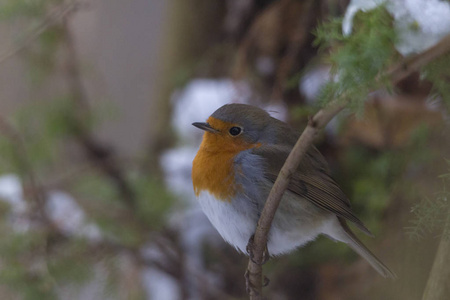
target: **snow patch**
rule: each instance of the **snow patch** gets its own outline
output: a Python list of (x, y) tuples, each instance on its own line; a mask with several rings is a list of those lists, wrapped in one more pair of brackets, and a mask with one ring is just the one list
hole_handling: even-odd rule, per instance
[[(85, 237), (91, 240), (98, 240), (102, 237), (99, 228), (94, 224), (86, 222), (85, 214), (82, 209), (69, 194), (61, 191), (55, 190), (48, 192), (45, 204), (45, 211), (52, 222), (64, 233), (68, 235), (81, 236)], [(0, 200), (9, 204), (11, 208), (8, 218), (9, 223), (14, 231), (19, 232), (28, 231), (31, 227), (31, 221), (28, 215), (28, 206), (23, 194), (21, 179), (17, 175), (11, 174), (0, 176)]]
[(419, 53), (424, 51), (438, 43), (443, 37), (450, 33), (450, 2), (437, 0), (389, 0), (385, 1), (379, 0), (352, 0), (347, 8), (342, 27), (344, 35), (351, 34), (353, 17), (359, 10), (364, 11), (368, 11), (383, 3), (386, 3), (386, 7), (395, 20), (394, 25), (399, 37), (399, 41), (396, 45), (396, 49), (404, 56), (414, 53)]

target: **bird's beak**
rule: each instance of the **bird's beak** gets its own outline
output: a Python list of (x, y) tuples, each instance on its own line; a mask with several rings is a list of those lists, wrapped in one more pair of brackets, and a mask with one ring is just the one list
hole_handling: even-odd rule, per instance
[(199, 122), (195, 122), (191, 124), (200, 129), (210, 132), (214, 133), (218, 133), (219, 131), (210, 126), (208, 123)]

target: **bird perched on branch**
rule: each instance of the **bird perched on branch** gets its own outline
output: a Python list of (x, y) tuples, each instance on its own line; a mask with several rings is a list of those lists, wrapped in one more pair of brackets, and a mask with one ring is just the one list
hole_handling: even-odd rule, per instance
[[(288, 155), (299, 137), (299, 133), (290, 128), (287, 124), (270, 116), (266, 111), (253, 106), (242, 104), (227, 104), (215, 111), (205, 122), (197, 122), (192, 124), (205, 131), (201, 145), (193, 162), (192, 177), (195, 193), (203, 210), (213, 225), (224, 239), (239, 250), (246, 254), (247, 245), (254, 233), (262, 210), (268, 195)], [(322, 233), (332, 239), (346, 243), (383, 276), (394, 278), (395, 274), (388, 269), (355, 235), (347, 225), (347, 221), (352, 222), (358, 229), (371, 236), (370, 232), (351, 210), (349, 200), (331, 177), (325, 160), (316, 148), (311, 147), (292, 176), (287, 190), (284, 195), (274, 218), (268, 237), (267, 249), (270, 255), (280, 255), (290, 252), (314, 239)]]

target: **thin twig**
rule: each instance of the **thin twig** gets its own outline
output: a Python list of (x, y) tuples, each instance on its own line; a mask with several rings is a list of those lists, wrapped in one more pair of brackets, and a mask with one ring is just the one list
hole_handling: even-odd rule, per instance
[[(263, 281), (262, 270), (263, 254), (267, 244), (267, 239), (275, 213), (281, 200), (282, 196), (288, 185), (292, 174), (295, 172), (299, 164), (312, 144), (315, 137), (320, 130), (336, 115), (347, 105), (333, 103), (321, 110), (313, 117), (309, 120), (308, 124), (286, 160), (273, 186), (265, 204), (254, 235), (253, 245), (248, 245), (252, 247), (253, 258), (249, 260), (247, 271), (250, 289), (249, 293), (252, 300), (258, 300), (262, 299), (262, 291)], [(407, 59), (388, 72), (388, 77), (394, 84), (400, 81), (438, 57), (450, 51), (450, 35), (443, 39), (435, 46), (424, 52)]]
[(405, 78), (409, 75), (419, 70), (425, 65), (436, 58), (441, 56), (449, 52), (450, 42), (450, 35), (447, 35), (437, 44), (424, 52), (414, 56), (409, 57), (403, 62), (393, 68), (390, 73), (390, 77), (393, 82), (398, 82)]

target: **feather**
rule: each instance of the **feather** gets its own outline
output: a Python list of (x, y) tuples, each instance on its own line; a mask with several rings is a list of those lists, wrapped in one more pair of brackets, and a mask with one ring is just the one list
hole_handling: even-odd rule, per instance
[[(349, 221), (355, 224), (358, 228), (369, 236), (374, 236), (357, 217), (352, 211), (349, 200), (330, 175), (325, 160), (316, 148), (311, 148), (308, 152), (306, 157), (302, 161), (296, 171), (293, 173), (288, 186), (288, 190), (295, 194), (299, 195), (299, 201), (305, 200), (309, 201), (317, 206)], [(263, 145), (260, 147), (252, 149), (253, 153), (264, 157), (265, 165), (265, 177), (273, 183), (274, 183), (291, 149), (288, 145), (275, 145)]]

